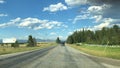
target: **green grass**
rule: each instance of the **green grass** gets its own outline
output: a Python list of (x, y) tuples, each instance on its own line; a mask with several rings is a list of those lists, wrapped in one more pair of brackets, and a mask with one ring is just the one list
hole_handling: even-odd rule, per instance
[(116, 59), (120, 59), (120, 47), (106, 47), (105, 49), (105, 46), (90, 46), (86, 45), (76, 46), (75, 44), (73, 45), (69, 45), (72, 47), (80, 50), (89, 54), (97, 56), (111, 58)]
[(51, 43), (41, 42), (43, 43), (38, 43), (36, 47), (26, 47), (27, 44), (21, 44), (19, 48), (14, 48), (9, 46), (11, 45), (4, 46), (0, 46), (0, 55), (13, 53), (26, 51), (35, 50), (48, 47), (51, 46), (56, 45), (56, 43), (53, 43), (49, 42)]

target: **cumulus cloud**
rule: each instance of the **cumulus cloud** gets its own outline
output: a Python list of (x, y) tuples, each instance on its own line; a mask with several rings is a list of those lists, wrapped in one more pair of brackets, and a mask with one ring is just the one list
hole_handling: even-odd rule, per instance
[(51, 32), (50, 35), (56, 35), (56, 33), (55, 32)]
[(95, 15), (91, 17), (91, 19), (95, 19), (96, 24), (97, 23), (100, 23), (103, 18), (102, 15)]
[(111, 22), (106, 22), (102, 23), (93, 27), (96, 29), (98, 29), (98, 30), (103, 28), (104, 27), (108, 27), (110, 23)]
[(66, 10), (68, 9), (68, 7), (61, 3), (56, 3), (58, 4), (52, 4), (48, 7), (46, 7), (42, 10), (44, 11), (47, 11), (54, 12)]
[[(92, 30), (90, 31), (100, 30), (104, 27), (112, 27), (112, 26), (117, 24), (119, 27), (120, 25), (119, 21), (120, 23), (120, 19), (107, 18), (104, 18), (102, 19), (98, 22), (102, 22), (94, 26), (87, 26), (83, 28), (86, 30)], [(77, 29), (77, 31), (82, 31), (83, 29), (82, 27), (81, 29)], [(97, 18), (97, 16), (93, 17), (96, 18)], [(74, 31), (76, 31), (75, 29)], [(99, 16), (98, 15), (98, 17), (99, 17)]]
[(3, 28), (9, 26), (17, 24), (21, 19), (22, 18), (17, 18), (15, 19), (8, 21), (10, 22), (0, 24), (0, 28), (3, 27)]
[[(80, 6), (80, 5), (86, 5), (87, 4), (87, 5), (90, 5), (89, 10), (92, 10), (92, 12), (95, 12), (95, 11), (97, 12), (97, 11), (100, 11), (98, 13), (101, 13), (101, 11), (104, 18), (112, 17), (111, 18), (120, 18), (120, 13), (119, 12), (120, 12), (120, 7), (119, 6), (120, 6), (120, 0), (65, 0), (65, 1), (67, 5), (69, 5), (72, 6), (72, 5), (77, 6), (78, 5)], [(94, 10), (94, 11), (93, 10)]]
[(110, 27), (110, 26), (115, 24), (120, 25), (119, 21), (120, 23), (120, 12), (119, 14), (120, 10), (120, 6), (119, 8), (120, 4), (120, 0), (65, 0), (65, 3), (69, 6), (75, 7), (78, 6), (85, 5), (89, 5), (86, 7), (88, 8), (83, 11), (79, 13), (82, 13), (78, 15), (73, 19), (73, 23), (75, 23), (79, 20), (86, 19), (92, 19), (96, 20), (93, 22), (97, 23), (98, 23), (98, 24), (90, 28), (90, 29), (94, 30), (97, 29), (101, 29), (103, 27)]
[(87, 4), (87, 0), (65, 0), (65, 3), (70, 6), (75, 6)]
[(25, 18), (27, 19), (23, 19), (19, 25), (21, 27), (26, 27), (31, 28), (35, 30), (43, 29), (44, 28), (48, 29), (52, 29), (52, 28), (61, 26), (61, 23), (63, 22), (53, 21), (45, 20), (41, 20), (37, 18)]
[(68, 5), (72, 6), (83, 5), (87, 4), (91, 5), (95, 5), (108, 4), (113, 4), (111, 5), (119, 4), (120, 2), (119, 0), (65, 0), (65, 3)]
[(4, 0), (0, 0), (0, 3), (4, 3), (5, 1)]
[(103, 4), (104, 5), (96, 6), (92, 6), (88, 7), (88, 11), (87, 9), (88, 13), (94, 14), (93, 15), (97, 14), (95, 15), (101, 15), (99, 14), (103, 15), (105, 11), (111, 7), (111, 5)]
[(104, 18), (103, 20), (102, 18), (102, 22), (104, 22), (97, 25), (92, 28), (94, 30), (99, 30), (103, 28), (104, 27), (110, 27), (116, 24), (117, 24), (120, 25), (119, 23), (120, 21), (120, 19), (116, 19), (108, 18)]
[(83, 15), (79, 15), (74, 18), (72, 23), (74, 24), (78, 21), (80, 20), (89, 19), (89, 14), (85, 14)]
[[(14, 25), (19, 27), (20, 28), (28, 28), (36, 30), (45, 29), (43, 28), (47, 29), (51, 29), (56, 27), (67, 27), (61, 22), (56, 21), (44, 20), (40, 20), (42, 19), (28, 17), (28, 18), (23, 19), (19, 18), (14, 19), (9, 21), (9, 22), (1, 24), (0, 25), (0, 29), (2, 27), (13, 26)], [(63, 26), (63, 25), (64, 25), (65, 26)]]
[(72, 35), (74, 33), (70, 31), (69, 33), (68, 31), (68, 35)]
[(42, 21), (36, 18), (26, 18), (22, 20), (21, 21), (19, 25), (20, 27), (24, 27), (33, 26), (33, 25), (41, 22)]
[(2, 14), (4, 13), (0, 14), (0, 17), (4, 17), (9, 15), (6, 14)]
[(120, 0), (89, 0), (89, 3), (93, 6), (99, 6), (104, 5), (104, 8), (107, 8), (103, 10), (103, 14), (102, 14), (104, 18), (109, 18), (107, 17), (116, 18), (120, 18), (120, 12), (119, 14), (120, 10), (120, 6), (119, 8), (120, 4)]

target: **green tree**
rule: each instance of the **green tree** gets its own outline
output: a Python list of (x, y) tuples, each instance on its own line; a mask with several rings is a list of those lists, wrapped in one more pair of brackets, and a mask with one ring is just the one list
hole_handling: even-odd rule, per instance
[(81, 31), (75, 31), (72, 35), (68, 36), (67, 41), (66, 39), (67, 43), (72, 43), (70, 44), (75, 43), (87, 43), (100, 44), (107, 45), (105, 44), (114, 45), (120, 45), (120, 27), (118, 25), (114, 25), (114, 26), (110, 28), (104, 27), (100, 30), (92, 31), (88, 30), (84, 30), (84, 29)]
[(28, 41), (28, 45), (26, 46), (31, 47), (35, 46), (34, 45), (34, 41), (31, 34), (30, 36), (29, 34)]
[(74, 42), (72, 35), (70, 35), (67, 39), (67, 41), (66, 42), (70, 44), (73, 44)]
[(59, 37), (57, 37), (56, 42), (56, 43), (60, 44), (58, 43), (61, 43), (61, 39), (60, 41)]
[(33, 38), (34, 46), (37, 46), (37, 42), (35, 38)]
[[(78, 43), (79, 42), (79, 38), (78, 31), (75, 31), (72, 36), (73, 36), (72, 38), (71, 36), (71, 44), (72, 42), (73, 41), (73, 43)], [(72, 39), (73, 38), (73, 40)]]

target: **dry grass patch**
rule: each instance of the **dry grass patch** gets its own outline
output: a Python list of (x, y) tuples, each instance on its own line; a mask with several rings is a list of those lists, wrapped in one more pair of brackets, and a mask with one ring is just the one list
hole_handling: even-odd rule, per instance
[(11, 47), (9, 43), (9, 46), (0, 46), (0, 55), (4, 54), (8, 54), (13, 53), (26, 51), (35, 50), (48, 47), (51, 46), (53, 46), (57, 44), (53, 42), (48, 43), (46, 42), (44, 43), (43, 41), (42, 43), (38, 43), (36, 47), (26, 47), (27, 44), (20, 44), (20, 47), (16, 48)]

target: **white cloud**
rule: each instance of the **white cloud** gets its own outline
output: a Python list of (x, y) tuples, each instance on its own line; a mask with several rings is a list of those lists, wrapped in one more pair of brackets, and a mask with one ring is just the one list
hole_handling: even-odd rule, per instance
[(103, 14), (105, 12), (103, 11), (111, 7), (111, 5), (105, 4), (102, 5), (98, 6), (91, 6), (88, 8), (88, 12), (92, 14)]
[(0, 28), (3, 27), (5, 27), (17, 24), (20, 20), (22, 18), (18, 18), (14, 19), (9, 21), (10, 22), (0, 24)]
[(88, 9), (88, 11), (93, 12), (101, 12), (102, 10), (102, 6), (90, 6)]
[(18, 25), (21, 27), (28, 27), (36, 30), (45, 28), (48, 29), (52, 29), (52, 28), (61, 26), (61, 22), (56, 21), (42, 20), (35, 18), (25, 18), (27, 19), (23, 19), (21, 23)]
[(4, 0), (0, 0), (0, 3), (4, 3), (5, 1)]
[(73, 32), (68, 32), (68, 36), (69, 35), (73, 34)]
[(70, 6), (75, 6), (87, 4), (87, 0), (65, 0), (65, 3)]
[(22, 20), (21, 19), (19, 16), (18, 18), (11, 20), (10, 21), (14, 23), (17, 23)]
[(95, 19), (96, 24), (97, 23), (100, 23), (101, 22), (103, 17), (101, 16), (103, 15), (96, 15), (94, 16), (93, 16), (89, 19)]
[(63, 27), (68, 28), (68, 26), (66, 25), (62, 25)]
[[(99, 14), (97, 15), (101, 14), (102, 16), (102, 17), (106, 18), (110, 17), (111, 18), (119, 18), (120, 16), (120, 12), (119, 14), (120, 10), (120, 6), (119, 8), (120, 4), (120, 0), (64, 0), (67, 5), (70, 6), (74, 6), (75, 7), (79, 5), (79, 6), (84, 5), (89, 5), (86, 7), (91, 6), (88, 8), (90, 13), (93, 15)], [(116, 12), (117, 10), (117, 14)]]
[(56, 33), (55, 32), (51, 32), (50, 35), (56, 35)]
[(0, 14), (0, 18), (1, 17), (9, 16), (7, 14)]
[(83, 14), (85, 15), (80, 15), (76, 16), (73, 20), (73, 24), (75, 24), (77, 21), (85, 19), (89, 19), (89, 17), (90, 19), (89, 14)]
[(37, 18), (32, 18), (28, 17), (30, 18), (20, 19), (22, 18), (18, 18), (8, 21), (10, 22), (0, 24), (0, 28), (1, 27), (14, 26), (12, 25), (17, 26), (21, 28), (28, 28), (32, 29), (37, 30), (45, 28), (46, 29), (50, 29), (58, 27), (62, 27), (64, 24), (61, 23), (63, 22), (53, 21), (45, 20), (41, 20)]
[[(120, 10), (118, 6), (119, 6), (120, 1), (118, 0), (114, 1), (108, 0), (100, 1), (102, 0), (65, 0), (65, 3), (69, 6), (70, 6), (74, 7), (84, 5), (90, 5), (85, 9), (78, 10), (80, 11), (80, 15), (78, 15), (73, 19), (73, 23), (75, 23), (80, 20), (87, 19), (94, 19), (90, 21), (93, 21), (95, 18), (95, 23), (97, 23), (97, 25), (94, 25), (96, 26), (86, 28), (86, 29), (93, 30), (99, 30), (103, 28), (104, 27), (110, 27), (115, 24), (120, 25), (119, 13), (117, 13), (115, 12)], [(79, 30), (81, 30), (80, 28)], [(108, 18), (109, 17), (111, 18)]]
[(103, 15), (103, 10), (105, 10), (110, 7), (110, 5), (104, 4), (100, 6), (92, 6), (88, 7), (85, 11), (84, 9), (84, 13), (83, 11), (82, 14), (78, 15), (74, 18), (72, 23), (75, 24), (77, 21), (87, 19), (95, 19), (95, 22), (98, 23), (102, 22), (102, 19), (104, 19), (102, 13)]
[[(104, 18), (100, 20), (100, 24), (94, 26), (90, 26), (86, 27), (88, 26), (85, 27), (84, 26), (84, 30), (92, 30), (90, 31), (100, 30), (104, 27), (111, 27), (116, 24), (116, 25), (120, 26), (120, 25), (119, 21), (120, 23), (120, 19), (116, 19), (108, 18)], [(82, 31), (83, 29), (83, 28), (78, 29), (74, 30), (75, 31)], [(96, 17), (95, 16), (95, 18), (96, 18)], [(102, 22), (102, 23), (101, 24), (101, 22)]]
[(119, 26), (120, 22), (119, 24), (120, 20), (120, 19), (115, 19), (109, 18), (105, 18), (101, 21), (103, 21), (103, 23), (101, 23), (98, 25), (94, 26), (93, 30), (99, 30), (103, 28), (104, 27), (110, 27), (111, 25), (118, 24)]
[(48, 7), (46, 7), (42, 10), (44, 11), (57, 12), (58, 11), (67, 10), (68, 8), (68, 7), (61, 3), (56, 3), (58, 4), (52, 4)]
[(110, 22), (105, 22), (100, 24), (96, 26), (93, 27), (97, 30), (102, 29), (104, 27), (108, 27), (110, 24)]
[(26, 27), (34, 25), (32, 24), (40, 23), (42, 21), (36, 18), (26, 18), (22, 20), (21, 21), (19, 25), (21, 27)]
[(62, 40), (66, 40), (68, 38), (66, 37), (61, 35), (59, 36), (58, 37)]

